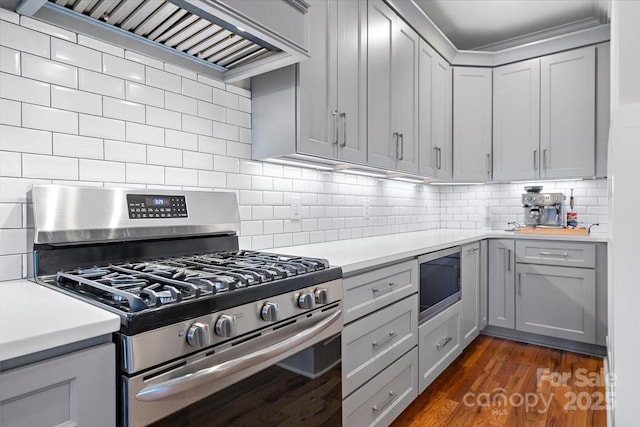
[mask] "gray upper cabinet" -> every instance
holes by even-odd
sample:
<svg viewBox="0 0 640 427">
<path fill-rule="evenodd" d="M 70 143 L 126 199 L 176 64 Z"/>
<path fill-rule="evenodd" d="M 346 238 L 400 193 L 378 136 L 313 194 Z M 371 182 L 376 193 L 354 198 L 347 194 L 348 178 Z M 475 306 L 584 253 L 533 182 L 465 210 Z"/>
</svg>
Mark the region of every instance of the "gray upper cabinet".
<svg viewBox="0 0 640 427">
<path fill-rule="evenodd" d="M 308 134 L 299 141 L 298 152 L 330 158 L 336 158 L 359 163 L 366 163 L 366 96 L 366 1 L 339 2 L 323 0 L 311 1 L 311 7 L 309 12 L 311 37 L 310 42 L 311 59 L 300 64 L 300 84 L 307 94 L 302 99 L 302 113 L 307 125 Z"/>
<path fill-rule="evenodd" d="M 596 57 L 594 46 L 583 48 L 551 55 L 541 58 L 541 93 L 540 110 L 542 165 L 541 178 L 593 177 L 595 173 L 595 86 Z"/>
<path fill-rule="evenodd" d="M 433 78 L 432 91 L 433 97 L 432 108 L 432 146 L 435 168 L 435 177 L 443 180 L 447 180 L 451 179 L 452 173 L 452 163 L 451 159 L 452 151 L 452 133 L 451 129 L 452 113 L 452 77 L 451 68 L 449 64 L 444 58 L 437 56 L 433 72 Z"/>
<path fill-rule="evenodd" d="M 491 147 L 492 139 L 491 118 L 492 96 L 492 70 L 488 68 L 462 67 L 454 67 L 453 72 L 453 177 L 455 181 L 487 182 L 491 180 Z"/>
<path fill-rule="evenodd" d="M 539 109 L 540 97 L 540 59 L 526 61 L 495 68 L 493 74 L 493 179 L 498 181 L 528 179 L 538 178 L 540 151 L 539 145 L 540 141 L 540 113 Z"/>
<path fill-rule="evenodd" d="M 418 52 L 419 36 L 407 25 L 383 1 L 371 1 L 368 5 L 368 26 L 375 29 L 368 41 L 368 164 L 387 169 L 397 169 L 405 172 L 418 173 L 418 92 Z"/>
</svg>

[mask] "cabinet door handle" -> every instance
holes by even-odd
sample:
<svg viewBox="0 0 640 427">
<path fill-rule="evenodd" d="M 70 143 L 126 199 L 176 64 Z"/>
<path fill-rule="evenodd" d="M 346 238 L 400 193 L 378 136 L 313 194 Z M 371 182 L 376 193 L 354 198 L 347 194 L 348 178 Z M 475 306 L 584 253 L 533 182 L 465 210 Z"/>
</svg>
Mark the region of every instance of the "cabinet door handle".
<svg viewBox="0 0 640 427">
<path fill-rule="evenodd" d="M 521 273 L 518 273 L 518 295 L 521 296 L 522 296 L 522 278 Z"/>
<path fill-rule="evenodd" d="M 509 248 L 507 251 L 507 259 L 508 271 L 511 271 L 511 251 Z"/>
<path fill-rule="evenodd" d="M 400 147 L 400 153 L 398 159 L 399 160 L 403 160 L 404 148 L 404 140 L 403 133 L 400 133 L 399 135 Z"/>
<path fill-rule="evenodd" d="M 372 411 L 376 412 L 380 412 L 381 411 L 397 398 L 398 394 L 391 390 L 389 392 L 389 396 L 385 402 L 381 405 L 380 406 L 376 405 L 372 406 Z"/>
<path fill-rule="evenodd" d="M 543 149 L 543 169 L 546 170 L 547 170 L 547 149 Z"/>
<path fill-rule="evenodd" d="M 435 150 L 437 150 L 436 167 L 436 169 L 440 170 L 441 168 L 441 150 L 439 147 Z"/>
<path fill-rule="evenodd" d="M 396 285 L 396 283 L 392 282 L 391 282 L 387 285 L 389 286 L 385 289 L 371 288 L 375 298 L 376 297 L 383 293 L 391 292 Z"/>
<path fill-rule="evenodd" d="M 491 154 L 487 154 L 486 156 L 487 160 L 487 175 L 491 176 Z"/>
<path fill-rule="evenodd" d="M 438 147 L 433 147 L 434 153 L 432 160 L 432 166 L 435 168 L 433 169 L 437 169 L 437 159 Z"/>
<path fill-rule="evenodd" d="M 570 255 L 567 253 L 556 253 L 544 251 L 540 251 L 539 254 L 543 256 L 552 256 L 563 257 L 567 257 Z"/>
<path fill-rule="evenodd" d="M 338 144 L 339 135 L 338 122 L 338 118 L 339 114 L 338 110 L 333 110 L 331 113 L 333 122 L 334 138 L 333 144 L 336 145 Z"/>
<path fill-rule="evenodd" d="M 534 150 L 533 153 L 533 169 L 536 170 L 537 170 L 537 150 Z"/>
<path fill-rule="evenodd" d="M 474 248 L 469 248 L 467 249 L 467 253 L 471 253 L 479 250 L 479 248 L 477 247 L 472 247 Z"/>
<path fill-rule="evenodd" d="M 340 116 L 342 123 L 342 144 L 339 145 L 342 147 L 346 147 L 347 143 L 346 116 L 346 112 L 342 112 L 341 111 Z"/>
<path fill-rule="evenodd" d="M 374 348 L 378 348 L 390 342 L 397 336 L 397 333 L 393 332 L 389 332 L 388 337 L 383 340 L 379 342 L 374 341 L 373 343 L 372 341 L 372 345 Z"/>
<path fill-rule="evenodd" d="M 447 336 L 444 340 L 436 345 L 436 346 L 438 350 L 444 348 L 448 343 L 452 341 L 452 337 Z"/>
<path fill-rule="evenodd" d="M 393 136 L 395 139 L 395 156 L 396 160 L 398 159 L 399 155 L 399 133 L 394 131 Z"/>
</svg>

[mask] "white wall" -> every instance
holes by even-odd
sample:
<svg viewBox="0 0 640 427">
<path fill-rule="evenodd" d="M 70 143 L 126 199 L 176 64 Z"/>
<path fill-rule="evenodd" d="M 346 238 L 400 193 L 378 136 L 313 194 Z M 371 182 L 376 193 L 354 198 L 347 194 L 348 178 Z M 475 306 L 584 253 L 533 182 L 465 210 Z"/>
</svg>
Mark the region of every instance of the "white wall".
<svg viewBox="0 0 640 427">
<path fill-rule="evenodd" d="M 439 190 L 435 187 L 251 161 L 251 93 L 247 91 L 165 63 L 0 9 L 0 281 L 29 275 L 32 223 L 28 207 L 27 193 L 32 183 L 235 191 L 239 198 L 241 217 L 240 245 L 245 248 L 259 249 L 434 228 L 439 226 Z M 302 220 L 290 220 L 290 200 L 293 195 L 301 198 Z M 371 208 L 371 218 L 363 219 L 363 200 L 368 198 Z"/>
<path fill-rule="evenodd" d="M 609 336 L 610 368 L 615 377 L 613 382 L 614 404 L 614 425 L 619 427 L 636 426 L 640 423 L 639 389 L 640 385 L 640 369 L 638 362 L 640 343 L 638 328 L 640 321 L 640 221 L 640 198 L 638 194 L 638 167 L 640 160 L 640 50 L 637 45 L 640 38 L 640 1 L 612 1 L 611 65 L 611 99 L 612 117 L 609 143 L 610 209 L 609 280 Z"/>
</svg>

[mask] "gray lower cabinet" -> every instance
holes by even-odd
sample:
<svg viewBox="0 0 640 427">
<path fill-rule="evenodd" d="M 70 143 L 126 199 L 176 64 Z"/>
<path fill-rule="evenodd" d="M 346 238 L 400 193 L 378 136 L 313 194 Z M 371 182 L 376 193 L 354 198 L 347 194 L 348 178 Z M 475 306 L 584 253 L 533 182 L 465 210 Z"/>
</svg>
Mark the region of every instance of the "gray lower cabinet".
<svg viewBox="0 0 640 427">
<path fill-rule="evenodd" d="M 480 241 L 467 245 L 461 247 L 461 288 L 462 292 L 460 320 L 460 338 L 463 349 L 479 335 L 480 327 L 480 284 L 481 280 L 480 257 Z"/>
<path fill-rule="evenodd" d="M 377 375 L 368 383 L 343 401 L 343 426 L 388 426 L 418 396 L 417 372 L 418 368 L 418 351 L 416 347 L 405 354 Z"/>
<path fill-rule="evenodd" d="M 517 288 L 515 304 L 516 322 L 516 330 L 593 344 L 596 340 L 596 290 L 595 271 L 591 269 L 527 264 L 518 264 L 516 268 L 517 280 Z"/>
<path fill-rule="evenodd" d="M 0 373 L 0 423 L 3 427 L 40 426 L 63 426 L 67 427 L 78 426 L 111 427 L 115 426 L 115 355 L 114 344 L 105 344 Z"/>
<path fill-rule="evenodd" d="M 488 258 L 489 262 L 488 297 L 488 325 L 502 327 L 511 329 L 515 328 L 515 298 L 514 294 L 515 284 L 515 240 L 500 239 L 502 240 L 489 240 L 489 254 Z"/>
</svg>

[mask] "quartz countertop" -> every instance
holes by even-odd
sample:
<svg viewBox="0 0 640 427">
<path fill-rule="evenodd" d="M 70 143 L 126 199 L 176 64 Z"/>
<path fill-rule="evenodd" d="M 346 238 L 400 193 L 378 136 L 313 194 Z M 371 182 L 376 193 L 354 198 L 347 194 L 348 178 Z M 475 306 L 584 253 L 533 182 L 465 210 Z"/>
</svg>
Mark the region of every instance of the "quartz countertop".
<svg viewBox="0 0 640 427">
<path fill-rule="evenodd" d="M 436 229 L 421 231 L 386 235 L 295 246 L 275 248 L 274 252 L 293 255 L 314 257 L 326 259 L 333 265 L 342 267 L 343 273 L 345 277 L 386 264 L 416 257 L 423 254 L 488 238 L 503 238 L 592 242 L 607 242 L 606 235 L 575 236 L 547 235 L 531 235 L 517 234 L 513 232 L 493 230 L 482 231 L 478 230 Z"/>
<path fill-rule="evenodd" d="M 0 362 L 107 334 L 120 330 L 119 316 L 28 280 L 17 280 L 13 281 L 0 282 Z"/>
</svg>

